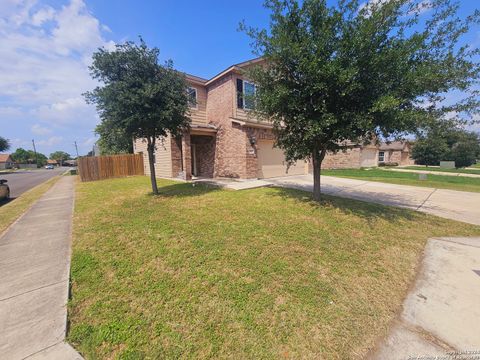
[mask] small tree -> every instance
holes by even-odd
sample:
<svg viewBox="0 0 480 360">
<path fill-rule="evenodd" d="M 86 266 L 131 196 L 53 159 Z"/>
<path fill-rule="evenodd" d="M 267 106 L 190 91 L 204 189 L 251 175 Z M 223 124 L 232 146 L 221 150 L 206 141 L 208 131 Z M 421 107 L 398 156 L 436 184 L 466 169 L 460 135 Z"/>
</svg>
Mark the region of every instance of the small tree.
<svg viewBox="0 0 480 360">
<path fill-rule="evenodd" d="M 477 156 L 476 151 L 477 149 L 473 147 L 467 142 L 459 142 L 452 147 L 451 153 L 451 157 L 455 164 L 455 168 L 467 167 L 472 165 L 476 163 Z"/>
<path fill-rule="evenodd" d="M 448 126 L 436 127 L 430 128 L 426 135 L 422 136 L 415 143 L 412 149 L 412 157 L 418 164 L 425 165 L 438 165 L 440 161 L 445 160 L 450 161 L 454 161 L 457 168 L 469 166 L 475 163 L 480 154 L 480 140 L 478 134 L 457 127 L 452 124 L 448 124 Z"/>
<path fill-rule="evenodd" d="M 8 140 L 0 136 L 0 152 L 6 151 L 10 148 L 10 144 Z"/>
<path fill-rule="evenodd" d="M 55 160 L 60 163 L 61 167 L 63 165 L 63 161 L 71 159 L 71 156 L 67 153 L 63 151 L 57 151 L 50 154 L 50 159 Z"/>
<path fill-rule="evenodd" d="M 104 84 L 85 94 L 87 102 L 96 104 L 102 122 L 99 127 L 114 128 L 124 136 L 132 138 L 142 138 L 146 140 L 153 194 L 158 194 L 155 172 L 154 155 L 157 145 L 162 146 L 161 142 L 167 135 L 178 136 L 189 126 L 188 109 L 187 84 L 184 76 L 175 70 L 171 61 L 167 61 L 163 66 L 158 63 L 158 48 L 149 49 L 141 38 L 139 46 L 131 41 L 117 46 L 113 52 L 101 48 L 93 54 L 93 63 L 90 68 L 92 77 Z"/>
<path fill-rule="evenodd" d="M 312 159 L 314 179 L 314 199 L 320 200 L 320 168 L 327 151 L 335 152 L 346 148 L 346 141 L 369 141 L 379 137 L 400 137 L 433 120 L 429 106 L 435 108 L 436 119 L 447 112 L 466 112 L 466 117 L 479 108 L 479 103 L 471 89 L 479 77 L 479 67 L 475 60 L 478 49 L 458 45 L 459 40 L 479 18 L 478 12 L 465 19 L 459 19 L 456 14 L 459 7 L 448 0 L 430 0 L 431 10 L 420 15 L 426 7 L 424 0 L 404 0 L 372 1 L 362 5 L 356 0 L 339 0 L 337 5 L 329 7 L 325 0 L 305 0 L 300 4 L 295 0 L 266 0 L 265 5 L 271 12 L 270 31 L 241 26 L 253 40 L 254 52 L 265 59 L 265 66 L 258 66 L 247 74 L 257 84 L 256 99 L 256 115 L 272 121 L 277 137 L 276 145 L 283 149 L 288 163 L 307 158 Z M 443 95 L 453 88 L 467 93 L 465 98 L 450 107 L 442 105 Z"/>
<path fill-rule="evenodd" d="M 440 137 L 434 137 L 430 138 L 417 140 L 412 148 L 412 157 L 417 164 L 431 166 L 439 165 L 439 161 L 446 160 L 446 155 L 449 151 L 446 141 Z"/>
</svg>

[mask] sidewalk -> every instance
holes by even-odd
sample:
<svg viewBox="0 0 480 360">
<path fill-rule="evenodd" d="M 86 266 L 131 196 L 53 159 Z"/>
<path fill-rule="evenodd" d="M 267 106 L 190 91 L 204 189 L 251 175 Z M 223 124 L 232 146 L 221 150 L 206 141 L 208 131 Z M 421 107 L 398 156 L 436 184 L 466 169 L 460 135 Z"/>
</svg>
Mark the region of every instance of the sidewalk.
<svg viewBox="0 0 480 360">
<path fill-rule="evenodd" d="M 327 176 L 321 176 L 321 191 L 326 194 L 376 203 L 406 208 L 476 225 L 480 225 L 480 193 L 468 192 L 393 184 Z M 309 191 L 313 190 L 313 175 L 301 175 L 267 179 L 271 185 L 293 188 Z"/>
<path fill-rule="evenodd" d="M 15 223 L 0 238 L 0 357 L 7 359 L 83 359 L 65 342 L 67 309 L 66 304 L 68 300 L 71 232 L 74 192 L 74 177 L 64 176 L 46 193 Z"/>
<path fill-rule="evenodd" d="M 480 338 L 479 334 L 480 310 L 478 303 L 480 296 L 480 238 L 433 238 L 428 241 L 425 251 L 425 256 L 415 284 L 405 300 L 402 313 L 393 325 L 388 336 L 381 342 L 370 358 L 379 360 L 388 359 L 392 360 L 430 358 L 448 358 L 452 360 L 456 357 L 446 357 L 447 352 L 480 351 Z"/>
<path fill-rule="evenodd" d="M 452 176 L 467 177 L 480 179 L 480 171 L 478 171 L 478 174 L 460 173 L 438 171 L 420 170 L 422 169 L 415 170 L 411 169 L 393 168 L 383 168 L 383 170 L 388 171 L 405 172 L 423 174 L 439 175 L 446 176 Z"/>
</svg>

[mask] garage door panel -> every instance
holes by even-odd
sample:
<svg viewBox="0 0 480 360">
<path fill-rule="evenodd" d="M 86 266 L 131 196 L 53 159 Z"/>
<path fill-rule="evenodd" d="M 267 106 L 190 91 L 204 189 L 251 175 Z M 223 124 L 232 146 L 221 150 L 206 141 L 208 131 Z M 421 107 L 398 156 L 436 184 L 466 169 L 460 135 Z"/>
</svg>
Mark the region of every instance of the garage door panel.
<svg viewBox="0 0 480 360">
<path fill-rule="evenodd" d="M 287 163 L 282 149 L 272 147 L 275 143 L 272 141 L 260 141 L 257 146 L 257 153 L 258 167 L 257 176 L 260 178 L 266 178 L 290 175 L 301 175 L 305 174 L 305 163 L 302 161 L 297 162 L 289 167 L 287 173 Z"/>
</svg>

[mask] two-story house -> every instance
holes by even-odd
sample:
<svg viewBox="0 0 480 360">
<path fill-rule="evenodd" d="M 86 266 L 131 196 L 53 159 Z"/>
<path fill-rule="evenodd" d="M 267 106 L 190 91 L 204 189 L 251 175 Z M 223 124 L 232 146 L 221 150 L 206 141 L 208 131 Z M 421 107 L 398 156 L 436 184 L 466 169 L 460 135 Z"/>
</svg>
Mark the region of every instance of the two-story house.
<svg viewBox="0 0 480 360">
<path fill-rule="evenodd" d="M 189 96 L 193 99 L 190 111 L 191 125 L 189 131 L 179 138 L 167 137 L 162 144 L 158 144 L 155 155 L 156 175 L 160 177 L 190 179 L 194 176 L 203 177 L 258 178 L 306 174 L 311 172 L 311 166 L 306 161 L 300 161 L 288 168 L 282 150 L 274 147 L 274 136 L 270 122 L 259 121 L 248 114 L 253 105 L 249 96 L 255 92 L 255 85 L 244 78 L 243 73 L 247 67 L 261 63 L 261 57 L 231 66 L 209 80 L 187 74 Z M 377 166 L 378 148 L 373 145 L 366 146 L 356 143 L 351 143 L 346 151 L 335 154 L 329 154 L 325 157 L 323 167 L 328 168 L 357 168 L 363 166 Z M 144 152 L 145 173 L 149 175 L 148 159 L 145 141 L 137 138 L 134 142 L 134 153 Z"/>
</svg>

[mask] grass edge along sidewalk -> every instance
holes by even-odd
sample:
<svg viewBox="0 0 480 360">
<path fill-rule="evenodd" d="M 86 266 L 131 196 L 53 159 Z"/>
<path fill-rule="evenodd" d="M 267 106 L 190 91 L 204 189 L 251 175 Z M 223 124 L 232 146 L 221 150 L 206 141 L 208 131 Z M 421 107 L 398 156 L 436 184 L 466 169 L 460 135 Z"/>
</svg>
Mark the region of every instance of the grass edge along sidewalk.
<svg viewBox="0 0 480 360">
<path fill-rule="evenodd" d="M 0 236 L 4 233 L 6 229 L 31 207 L 35 202 L 59 180 L 61 176 L 60 175 L 52 178 L 42 183 L 27 191 L 18 197 L 1 206 L 0 207 Z"/>
<path fill-rule="evenodd" d="M 480 228 L 408 210 L 329 196 L 320 204 L 313 202 L 309 193 L 291 189 L 263 188 L 241 191 L 228 191 L 202 185 L 159 180 L 160 195 L 152 197 L 147 176 L 77 184 L 74 218 L 72 269 L 72 297 L 69 307 L 70 332 L 67 339 L 87 358 L 326 358 L 337 359 L 361 358 L 373 346 L 377 338 L 386 335 L 390 323 L 400 308 L 428 238 L 436 236 L 467 236 L 480 234 Z"/>
<path fill-rule="evenodd" d="M 443 175 L 439 175 L 427 174 L 427 180 L 419 180 L 419 174 L 414 172 L 407 172 L 391 171 L 375 168 L 362 168 L 360 169 L 346 169 L 322 170 L 322 175 L 327 176 L 339 177 L 378 182 L 424 187 L 462 191 L 473 192 L 480 192 L 480 178 L 462 177 Z"/>
</svg>

